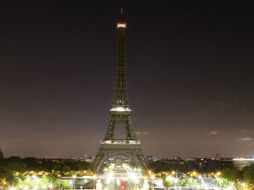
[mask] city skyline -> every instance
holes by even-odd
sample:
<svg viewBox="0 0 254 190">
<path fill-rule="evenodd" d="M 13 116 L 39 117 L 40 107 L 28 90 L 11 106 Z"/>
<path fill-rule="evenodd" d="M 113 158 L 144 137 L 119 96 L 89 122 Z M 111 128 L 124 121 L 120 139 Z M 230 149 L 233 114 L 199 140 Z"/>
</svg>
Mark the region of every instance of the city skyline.
<svg viewBox="0 0 254 190">
<path fill-rule="evenodd" d="M 208 4 L 182 3 L 161 1 L 148 3 L 124 3 L 127 14 L 128 28 L 128 78 L 129 101 L 134 113 L 133 121 L 137 137 L 142 140 L 142 148 L 145 154 L 163 157 L 173 155 L 186 157 L 211 156 L 220 153 L 224 156 L 249 156 L 253 154 L 254 123 L 253 56 L 253 38 L 254 26 L 252 22 L 253 14 L 250 6 L 243 4 L 212 3 Z M 113 1 L 99 5 L 80 1 L 66 1 L 46 2 L 14 3 L 8 2 L 2 3 L 0 10 L 4 28 L 0 32 L 0 61 L 2 68 L 0 83 L 2 90 L 0 97 L 0 145 L 5 155 L 62 157 L 87 154 L 94 155 L 99 147 L 98 142 L 103 139 L 108 122 L 114 84 L 115 47 L 116 41 L 114 28 L 119 12 L 120 4 Z"/>
</svg>

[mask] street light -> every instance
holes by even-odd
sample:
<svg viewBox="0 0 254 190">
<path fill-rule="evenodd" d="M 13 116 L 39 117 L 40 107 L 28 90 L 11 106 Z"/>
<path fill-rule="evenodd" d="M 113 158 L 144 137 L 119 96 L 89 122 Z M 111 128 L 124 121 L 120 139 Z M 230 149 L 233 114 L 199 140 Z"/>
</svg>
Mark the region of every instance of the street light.
<svg viewBox="0 0 254 190">
<path fill-rule="evenodd" d="M 151 174 L 151 178 L 152 186 L 152 190 L 154 190 L 154 183 L 155 175 L 153 174 Z"/>
<path fill-rule="evenodd" d="M 75 180 L 77 176 L 75 175 L 72 176 L 73 180 L 73 189 L 75 190 Z"/>
<path fill-rule="evenodd" d="M 95 190 L 96 186 L 95 181 L 97 177 L 98 176 L 94 175 L 92 176 L 94 185 L 93 189 L 94 188 Z"/>
<path fill-rule="evenodd" d="M 51 182 L 49 185 L 49 189 L 52 190 L 54 186 L 53 185 Z"/>
</svg>

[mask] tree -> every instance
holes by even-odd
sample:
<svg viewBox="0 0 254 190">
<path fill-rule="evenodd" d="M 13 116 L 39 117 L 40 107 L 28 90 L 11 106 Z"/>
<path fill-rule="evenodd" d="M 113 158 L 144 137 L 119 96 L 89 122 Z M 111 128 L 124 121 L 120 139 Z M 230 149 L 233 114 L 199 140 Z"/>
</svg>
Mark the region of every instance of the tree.
<svg viewBox="0 0 254 190">
<path fill-rule="evenodd" d="M 69 166 L 65 165 L 62 167 L 62 171 L 66 172 L 71 170 L 71 168 Z"/>
<path fill-rule="evenodd" d="M 0 147 L 0 161 L 3 160 L 4 156 L 2 151 Z"/>
<path fill-rule="evenodd" d="M 167 190 L 170 186 L 171 188 L 174 184 L 174 181 L 172 177 L 170 176 L 164 176 L 163 179 L 163 185 Z"/>
<path fill-rule="evenodd" d="M 40 169 L 40 165 L 39 164 L 38 159 L 37 159 L 33 157 L 26 157 L 28 158 L 24 158 L 23 161 L 26 165 L 28 170 L 39 170 Z"/>
<path fill-rule="evenodd" d="M 205 166 L 204 171 L 205 172 L 214 172 L 220 170 L 221 166 L 221 164 L 219 160 L 209 160 L 207 165 Z"/>
<path fill-rule="evenodd" d="M 166 160 L 160 160 L 162 161 L 158 161 L 150 163 L 150 166 L 153 171 L 156 172 L 168 171 L 177 170 L 178 166 L 178 164 L 177 163 L 173 163 Z"/>
<path fill-rule="evenodd" d="M 224 169 L 222 172 L 222 177 L 223 177 L 228 180 L 231 181 L 238 181 L 236 180 L 240 177 L 240 173 L 237 169 L 233 168 L 226 168 L 228 169 Z"/>
<path fill-rule="evenodd" d="M 193 161 L 185 161 L 181 166 L 180 164 L 179 171 L 186 173 L 187 172 L 193 171 L 198 169 L 198 165 Z"/>
<path fill-rule="evenodd" d="M 3 168 L 0 168 L 0 180 L 2 180 L 6 181 L 8 185 L 15 185 L 17 182 L 17 178 L 12 174 L 14 173 Z"/>
<path fill-rule="evenodd" d="M 17 157 L 13 157 L 15 156 L 11 157 L 5 160 L 4 168 L 7 170 L 11 171 L 15 171 L 22 172 L 26 170 L 26 163 L 21 159 L 23 158 Z"/>
<path fill-rule="evenodd" d="M 250 166 L 247 166 L 243 168 L 243 177 L 244 181 L 248 182 L 253 184 L 254 182 L 254 165 Z"/>
</svg>

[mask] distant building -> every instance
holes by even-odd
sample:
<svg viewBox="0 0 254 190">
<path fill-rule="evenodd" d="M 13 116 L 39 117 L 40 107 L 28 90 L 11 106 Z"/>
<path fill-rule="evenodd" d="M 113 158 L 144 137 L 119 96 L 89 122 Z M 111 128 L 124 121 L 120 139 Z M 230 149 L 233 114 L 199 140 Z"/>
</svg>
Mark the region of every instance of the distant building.
<svg viewBox="0 0 254 190">
<path fill-rule="evenodd" d="M 149 162 L 153 162 L 159 160 L 157 158 L 151 155 L 147 155 L 146 158 L 147 161 Z"/>
<path fill-rule="evenodd" d="M 236 168 L 240 170 L 242 170 L 244 167 L 249 166 L 254 164 L 254 159 L 253 157 L 251 158 L 233 158 L 233 163 Z"/>
<path fill-rule="evenodd" d="M 183 161 L 183 158 L 179 156 L 172 156 L 168 157 L 168 160 L 173 161 L 179 162 Z"/>
<path fill-rule="evenodd" d="M 88 163 L 92 163 L 94 159 L 95 158 L 90 156 L 88 157 L 84 160 Z"/>
</svg>

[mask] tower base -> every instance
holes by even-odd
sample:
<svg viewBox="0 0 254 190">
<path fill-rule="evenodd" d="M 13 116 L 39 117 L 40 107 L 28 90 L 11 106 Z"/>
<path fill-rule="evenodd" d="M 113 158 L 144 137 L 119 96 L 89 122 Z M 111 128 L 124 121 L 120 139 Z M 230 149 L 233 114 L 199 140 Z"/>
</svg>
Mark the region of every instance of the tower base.
<svg viewBox="0 0 254 190">
<path fill-rule="evenodd" d="M 93 170 L 98 174 L 100 174 L 104 172 L 103 170 L 113 164 L 120 170 L 121 168 L 121 164 L 127 164 L 133 167 L 139 168 L 143 170 L 147 169 L 147 164 L 144 156 L 142 151 L 140 147 L 140 141 L 138 140 L 103 140 L 102 142 L 101 140 L 101 145 L 99 150 L 93 162 Z"/>
</svg>

